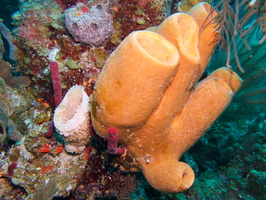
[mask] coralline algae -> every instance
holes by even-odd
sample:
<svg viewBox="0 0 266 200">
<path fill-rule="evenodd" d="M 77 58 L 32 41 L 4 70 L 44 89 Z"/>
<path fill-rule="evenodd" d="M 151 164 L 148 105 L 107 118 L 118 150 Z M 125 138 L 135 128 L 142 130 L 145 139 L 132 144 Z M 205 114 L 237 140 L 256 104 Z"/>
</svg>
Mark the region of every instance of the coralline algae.
<svg viewBox="0 0 266 200">
<path fill-rule="evenodd" d="M 106 6 L 102 4 L 95 5 L 90 8 L 80 2 L 77 6 L 70 8 L 65 11 L 65 22 L 67 29 L 76 42 L 79 42 L 93 46 L 99 46 L 103 44 L 113 33 L 112 18 L 106 9 Z"/>
</svg>

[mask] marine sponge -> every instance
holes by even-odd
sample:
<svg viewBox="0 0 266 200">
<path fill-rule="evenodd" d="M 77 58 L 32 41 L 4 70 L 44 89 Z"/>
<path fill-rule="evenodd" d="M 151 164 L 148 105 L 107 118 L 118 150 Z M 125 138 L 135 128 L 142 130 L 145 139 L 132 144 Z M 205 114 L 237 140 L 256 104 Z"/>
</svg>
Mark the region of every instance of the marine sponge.
<svg viewBox="0 0 266 200">
<path fill-rule="evenodd" d="M 205 69 L 215 45 L 211 46 L 208 40 L 216 36 L 215 24 L 212 24 L 199 33 L 199 23 L 195 18 L 183 13 L 176 13 L 169 17 L 160 25 L 152 29 L 156 33 L 149 31 L 136 31 L 127 36 L 124 40 L 110 56 L 107 61 L 98 79 L 91 97 L 92 115 L 92 124 L 97 133 L 104 138 L 108 138 L 108 127 L 115 127 L 121 143 L 135 159 L 150 185 L 163 192 L 181 192 L 189 188 L 194 183 L 194 172 L 189 165 L 179 160 L 183 153 L 198 140 L 212 123 L 224 110 L 240 86 L 242 81 L 237 74 L 229 69 L 219 68 L 202 81 L 198 82 L 202 73 Z M 197 7 L 208 11 L 208 5 Z M 205 56 L 202 52 L 207 52 Z"/>
<path fill-rule="evenodd" d="M 112 19 L 111 15 L 107 12 L 105 4 L 99 4 L 95 5 L 90 8 L 81 3 L 80 2 L 77 6 L 70 8 L 65 11 L 65 23 L 68 30 L 72 36 L 75 40 L 75 41 L 79 42 L 93 46 L 100 46 L 112 35 L 113 29 L 112 23 Z"/>
<path fill-rule="evenodd" d="M 73 153 L 81 153 L 85 149 L 85 145 L 89 142 L 90 138 L 90 127 L 89 123 L 90 119 L 90 108 L 89 104 L 90 100 L 86 93 L 84 91 L 84 87 L 76 85 L 72 87 L 67 93 L 62 101 L 56 109 L 54 115 L 54 124 L 57 129 L 61 135 L 63 135 L 66 142 L 65 147 L 65 151 Z"/>
</svg>

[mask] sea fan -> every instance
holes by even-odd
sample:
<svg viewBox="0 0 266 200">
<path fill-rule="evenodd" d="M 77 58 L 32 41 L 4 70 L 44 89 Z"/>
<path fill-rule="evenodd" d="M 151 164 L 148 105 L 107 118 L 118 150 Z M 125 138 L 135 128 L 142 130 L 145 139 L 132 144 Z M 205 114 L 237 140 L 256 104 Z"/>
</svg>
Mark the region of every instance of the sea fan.
<svg viewBox="0 0 266 200">
<path fill-rule="evenodd" d="M 6 84 L 4 80 L 0 76 L 0 131 L 0 143 L 3 143 L 7 137 L 8 135 L 8 138 L 14 141 L 18 141 L 20 140 L 22 136 L 20 132 L 17 130 L 16 126 L 12 120 L 11 121 L 10 117 L 13 113 L 13 107 L 12 103 L 8 97 L 8 93 L 6 89 Z"/>
<path fill-rule="evenodd" d="M 207 19 L 205 24 L 201 27 L 201 31 L 203 29 L 211 23 L 216 23 L 218 24 L 216 28 L 219 33 L 215 39 L 220 45 L 220 49 L 225 49 L 227 54 L 226 67 L 231 68 L 230 61 L 231 55 L 233 49 L 233 54 L 237 65 L 240 71 L 244 73 L 245 71 L 241 64 L 237 50 L 236 39 L 240 37 L 247 50 L 252 50 L 246 37 L 250 31 L 256 27 L 256 24 L 260 24 L 260 27 L 263 33 L 263 35 L 260 40 L 260 44 L 264 43 L 266 36 L 266 20 L 265 15 L 266 5 L 265 1 L 261 0 L 244 0 L 240 3 L 239 0 L 232 1 L 228 0 L 221 0 L 223 1 L 218 1 L 219 3 L 215 5 L 209 16 L 212 17 L 212 12 L 216 11 L 219 14 L 211 20 Z M 245 28 L 248 24 L 253 24 L 249 28 Z"/>
<path fill-rule="evenodd" d="M 265 26 L 265 2 L 263 6 L 261 0 L 253 1 L 252 7 L 245 0 L 240 4 L 236 1 L 234 7 L 227 1 L 223 0 L 221 4 L 214 6 L 220 10 L 218 15 L 215 20 L 220 20 L 220 24 L 217 28 L 220 32 L 220 36 L 216 38 L 220 43 L 220 51 L 218 50 L 213 54 L 208 71 L 214 71 L 217 67 L 221 67 L 226 63 L 227 67 L 233 68 L 234 71 L 240 75 L 243 80 L 242 86 L 237 94 L 236 93 L 232 102 L 225 113 L 230 114 L 248 115 L 266 112 L 266 87 L 265 89 L 266 81 L 266 60 L 265 51 L 266 47 L 265 36 L 266 31 Z M 233 48 L 234 54 L 230 53 Z M 236 15 L 238 15 L 238 19 L 236 19 Z M 238 5 L 236 10 L 235 5 Z"/>
<path fill-rule="evenodd" d="M 9 116 L 12 114 L 13 110 L 13 109 L 10 102 L 7 99 L 6 85 L 4 80 L 1 77 L 0 80 L 0 125 L 1 129 L 0 138 L 0 143 L 1 143 L 6 139 L 7 135 L 7 129 L 9 122 Z"/>
</svg>

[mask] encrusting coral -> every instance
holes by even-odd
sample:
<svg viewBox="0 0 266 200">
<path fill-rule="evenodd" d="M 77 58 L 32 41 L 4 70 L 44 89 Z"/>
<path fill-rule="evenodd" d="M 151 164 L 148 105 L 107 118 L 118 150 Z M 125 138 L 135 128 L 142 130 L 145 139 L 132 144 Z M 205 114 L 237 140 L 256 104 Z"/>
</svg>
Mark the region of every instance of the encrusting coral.
<svg viewBox="0 0 266 200">
<path fill-rule="evenodd" d="M 239 88 L 242 81 L 237 74 L 227 68 L 219 68 L 201 82 L 197 83 L 208 63 L 216 44 L 213 40 L 217 35 L 215 28 L 216 24 L 212 23 L 201 29 L 200 17 L 193 18 L 194 11 L 190 15 L 181 13 L 173 14 L 158 26 L 145 31 L 136 31 L 131 33 L 109 57 L 95 86 L 95 90 L 91 96 L 92 116 L 92 123 L 97 133 L 104 138 L 108 138 L 108 127 L 115 127 L 118 133 L 119 141 L 137 161 L 150 185 L 161 191 L 168 192 L 181 192 L 190 187 L 194 181 L 194 172 L 188 164 L 179 161 L 182 154 L 202 136 L 205 131 L 223 111 L 229 103 L 233 95 Z M 205 3 L 197 5 L 198 12 L 204 17 L 208 16 L 210 5 Z"/>
<path fill-rule="evenodd" d="M 75 85 L 69 90 L 65 96 L 62 101 L 56 109 L 54 115 L 54 124 L 57 129 L 61 135 L 63 135 L 66 142 L 65 147 L 65 151 L 72 153 L 79 153 L 83 152 L 87 144 L 90 140 L 90 127 L 89 123 L 90 119 L 90 108 L 89 104 L 90 100 L 85 92 L 83 86 Z"/>
</svg>

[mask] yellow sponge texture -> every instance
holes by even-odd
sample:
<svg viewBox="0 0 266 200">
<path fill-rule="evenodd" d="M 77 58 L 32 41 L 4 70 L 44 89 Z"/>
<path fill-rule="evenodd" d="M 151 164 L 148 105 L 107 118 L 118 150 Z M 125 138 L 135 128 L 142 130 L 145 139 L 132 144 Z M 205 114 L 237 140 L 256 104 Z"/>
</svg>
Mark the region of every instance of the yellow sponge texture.
<svg viewBox="0 0 266 200">
<path fill-rule="evenodd" d="M 223 111 L 229 103 L 233 95 L 239 88 L 242 82 L 238 75 L 229 69 L 225 68 L 218 69 L 205 79 L 198 83 L 198 81 L 208 63 L 216 44 L 212 39 L 216 37 L 215 24 L 209 23 L 207 27 L 201 30 L 202 23 L 198 17 L 193 18 L 193 9 L 190 14 L 178 13 L 171 15 L 157 27 L 153 27 L 144 31 L 136 31 L 130 34 L 110 56 L 96 84 L 95 89 L 91 97 L 92 107 L 92 123 L 97 133 L 104 138 L 108 137 L 107 129 L 112 126 L 118 130 L 119 141 L 137 161 L 148 182 L 156 189 L 166 192 L 180 192 L 190 187 L 194 181 L 194 173 L 190 166 L 179 160 L 183 153 L 198 140 L 212 123 Z M 196 9 L 206 18 L 210 10 L 208 3 L 200 3 Z"/>
</svg>

